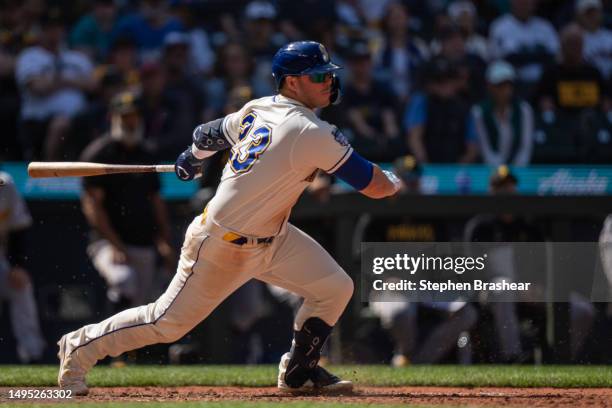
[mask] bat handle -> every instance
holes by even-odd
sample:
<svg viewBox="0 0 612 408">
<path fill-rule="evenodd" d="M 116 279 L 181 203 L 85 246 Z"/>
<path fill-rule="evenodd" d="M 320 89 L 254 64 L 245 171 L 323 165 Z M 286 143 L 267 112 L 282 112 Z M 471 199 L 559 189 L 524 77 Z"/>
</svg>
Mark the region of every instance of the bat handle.
<svg viewBox="0 0 612 408">
<path fill-rule="evenodd" d="M 159 173 L 170 172 L 174 172 L 174 165 L 172 164 L 168 165 L 155 165 L 155 172 Z"/>
</svg>

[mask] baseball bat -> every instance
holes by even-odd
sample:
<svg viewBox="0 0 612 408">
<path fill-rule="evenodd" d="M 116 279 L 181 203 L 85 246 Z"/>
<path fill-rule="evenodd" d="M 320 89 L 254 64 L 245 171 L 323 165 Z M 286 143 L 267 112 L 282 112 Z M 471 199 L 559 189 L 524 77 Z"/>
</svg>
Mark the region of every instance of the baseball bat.
<svg viewBox="0 0 612 408">
<path fill-rule="evenodd" d="M 174 172 L 174 165 L 132 165 L 110 164 L 83 162 L 31 162 L 28 166 L 28 176 L 35 178 L 60 177 L 81 177 L 105 175 L 123 173 L 149 173 L 154 172 L 158 173 L 167 172 Z"/>
</svg>

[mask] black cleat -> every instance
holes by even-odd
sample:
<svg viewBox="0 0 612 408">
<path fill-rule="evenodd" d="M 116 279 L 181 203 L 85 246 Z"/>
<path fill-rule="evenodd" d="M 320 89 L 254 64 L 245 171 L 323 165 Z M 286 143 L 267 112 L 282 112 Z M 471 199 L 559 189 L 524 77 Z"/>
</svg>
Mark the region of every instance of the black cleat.
<svg viewBox="0 0 612 408">
<path fill-rule="evenodd" d="M 286 352 L 283 356 L 279 365 L 278 389 L 284 392 L 293 393 L 336 393 L 351 392 L 353 388 L 353 384 L 351 381 L 343 380 L 327 371 L 327 370 L 317 365 L 308 379 L 301 387 L 291 387 L 287 385 L 284 379 L 287 365 L 290 359 L 290 354 Z"/>
</svg>

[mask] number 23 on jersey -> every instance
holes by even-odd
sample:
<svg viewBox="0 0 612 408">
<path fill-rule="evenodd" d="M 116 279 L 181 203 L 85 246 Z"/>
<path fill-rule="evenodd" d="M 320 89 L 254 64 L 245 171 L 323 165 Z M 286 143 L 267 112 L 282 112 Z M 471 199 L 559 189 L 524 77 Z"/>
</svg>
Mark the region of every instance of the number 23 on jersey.
<svg viewBox="0 0 612 408">
<path fill-rule="evenodd" d="M 255 162 L 265 151 L 269 146 L 271 142 L 271 129 L 268 125 L 264 125 L 254 128 L 254 123 L 257 116 L 253 111 L 243 117 L 240 124 L 240 131 L 237 144 L 233 147 L 230 161 L 230 165 L 234 173 L 238 174 L 248 172 L 252 167 Z"/>
</svg>

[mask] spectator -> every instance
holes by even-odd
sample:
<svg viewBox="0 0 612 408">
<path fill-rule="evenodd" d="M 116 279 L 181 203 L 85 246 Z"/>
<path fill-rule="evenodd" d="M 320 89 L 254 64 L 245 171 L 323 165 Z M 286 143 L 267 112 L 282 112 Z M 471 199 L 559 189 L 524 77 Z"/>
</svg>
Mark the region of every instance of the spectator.
<svg viewBox="0 0 612 408">
<path fill-rule="evenodd" d="M 484 60 L 477 56 L 467 52 L 465 38 L 462 32 L 456 27 L 452 25 L 439 32 L 439 40 L 437 44 L 439 48 L 438 54 L 452 63 L 457 69 L 459 92 L 465 99 L 473 103 L 483 98 L 485 89 L 484 80 L 484 73 L 486 66 Z"/>
<path fill-rule="evenodd" d="M 246 6 L 251 0 L 234 0 L 230 1 L 216 0 L 192 1 L 194 0 L 177 0 L 189 4 L 190 14 L 196 17 L 196 25 L 203 25 L 207 31 L 211 33 L 210 40 L 212 46 L 215 50 L 229 43 L 241 41 L 242 37 L 242 32 L 241 19 Z"/>
<path fill-rule="evenodd" d="M 515 71 L 511 65 L 503 61 L 496 61 L 489 65 L 486 76 L 488 84 L 488 98 L 473 107 L 472 112 L 480 146 L 480 150 L 484 163 L 495 166 L 506 164 L 525 166 L 529 164 L 533 145 L 534 122 L 532 109 L 527 102 L 515 97 L 514 92 Z"/>
<path fill-rule="evenodd" d="M 266 1 L 255 0 L 248 4 L 245 10 L 244 16 L 245 22 L 245 42 L 250 53 L 257 59 L 261 59 L 271 57 L 275 54 L 277 45 L 284 42 L 284 37 L 277 35 L 275 26 L 277 15 L 277 11 L 273 4 Z"/>
<path fill-rule="evenodd" d="M 0 160 L 21 160 L 21 150 L 17 136 L 18 129 L 17 125 L 20 107 L 19 93 L 15 79 L 15 72 L 16 56 L 26 45 L 26 35 L 22 30 L 26 28 L 21 25 L 22 7 L 15 1 L 10 1 L 4 4 L 0 19 L 0 90 L 0 127 L 3 131 L 3 136 L 0 140 Z"/>
<path fill-rule="evenodd" d="M 601 0 L 578 0 L 576 3 L 576 20 L 584 31 L 584 58 L 590 64 L 598 68 L 600 72 L 605 79 L 609 79 L 612 72 L 612 32 L 602 26 L 603 18 L 603 12 Z"/>
<path fill-rule="evenodd" d="M 144 143 L 149 151 L 155 155 L 158 160 L 171 161 L 175 158 L 189 141 L 194 118 L 189 108 L 182 106 L 181 96 L 173 92 L 168 83 L 168 73 L 161 65 L 154 63 L 148 63 L 142 66 L 140 73 L 141 82 L 142 114 L 144 121 Z"/>
<path fill-rule="evenodd" d="M 333 1 L 323 0 L 304 0 L 297 2 L 290 0 L 278 0 L 279 12 L 279 24 L 282 32 L 289 41 L 304 40 L 311 38 L 320 38 L 322 33 L 335 24 L 336 18 L 335 5 Z"/>
<path fill-rule="evenodd" d="M 517 82 L 519 94 L 524 97 L 530 97 L 534 86 L 540 79 L 544 66 L 552 62 L 559 49 L 559 43 L 556 32 L 550 23 L 533 15 L 538 0 L 511 0 L 511 14 L 503 15 L 492 22 L 489 35 L 489 57 L 493 59 L 503 59 L 511 63 L 517 71 Z"/>
<path fill-rule="evenodd" d="M 188 70 L 190 75 L 201 76 L 208 75 L 212 70 L 215 60 L 215 56 L 210 44 L 210 39 L 208 33 L 202 26 L 198 13 L 196 13 L 194 2 L 187 0 L 175 0 L 175 14 L 180 21 L 189 37 L 189 59 Z"/>
<path fill-rule="evenodd" d="M 105 60 L 109 52 L 113 30 L 115 30 L 117 22 L 116 15 L 117 11 L 113 0 L 94 0 L 91 12 L 81 17 L 71 31 L 70 36 L 70 44 L 76 50 L 83 52 L 88 55 L 91 60 L 99 63 Z"/>
<path fill-rule="evenodd" d="M 165 70 L 167 83 L 166 87 L 168 92 L 178 99 L 181 107 L 181 118 L 178 120 L 186 126 L 183 130 L 175 129 L 180 134 L 189 134 L 194 127 L 204 119 L 205 92 L 201 79 L 191 74 L 189 68 L 190 48 L 191 44 L 189 34 L 177 32 L 172 32 L 167 35 L 164 41 L 164 47 L 162 60 Z"/>
<path fill-rule="evenodd" d="M 164 39 L 167 34 L 174 31 L 182 31 L 183 27 L 180 21 L 169 14 L 168 5 L 166 1 L 162 0 L 141 0 L 138 12 L 126 15 L 119 20 L 113 38 L 128 37 L 134 41 L 138 49 L 140 57 L 143 62 L 148 62 L 155 61 L 159 59 Z"/>
<path fill-rule="evenodd" d="M 447 11 L 452 23 L 460 29 L 465 39 L 465 48 L 467 53 L 478 57 L 483 61 L 488 61 L 487 40 L 476 31 L 478 20 L 478 16 L 476 8 L 471 0 L 457 0 L 450 4 Z"/>
<path fill-rule="evenodd" d="M 469 220 L 465 227 L 464 238 L 465 242 L 500 243 L 487 250 L 488 261 L 492 266 L 493 279 L 505 279 L 509 281 L 516 279 L 518 262 L 512 246 L 507 243 L 516 242 L 541 242 L 545 239 L 537 225 L 528 219 L 510 214 L 503 214 L 499 216 L 487 215 L 479 215 Z M 500 362 L 522 362 L 526 358 L 521 344 L 518 303 L 509 302 L 508 293 L 490 291 L 486 306 L 493 316 Z M 592 326 L 595 311 L 593 305 L 574 292 L 570 298 L 570 341 L 572 358 L 576 358 Z M 518 193 L 518 179 L 507 166 L 500 166 L 492 174 L 489 185 L 491 195 L 513 195 Z M 531 319 L 544 313 L 542 302 L 525 305 L 526 316 Z M 506 300 L 499 302 L 497 296 L 501 296 Z"/>
<path fill-rule="evenodd" d="M 448 14 L 448 7 L 453 0 L 436 1 L 424 0 L 403 0 L 403 3 L 409 7 L 415 19 L 411 25 L 425 38 L 431 39 L 440 28 L 444 28 L 453 22 Z M 485 8 L 483 2 L 479 2 L 478 7 L 479 12 Z"/>
<path fill-rule="evenodd" d="M 39 361 L 43 356 L 45 348 L 45 342 L 41 332 L 31 277 L 25 268 L 25 263 L 27 259 L 25 235 L 32 223 L 31 216 L 11 177 L 6 173 L 0 171 L 0 226 L 0 242 L 2 246 L 0 250 L 0 300 L 8 300 L 10 307 L 10 318 L 13 334 L 17 342 L 17 356 L 20 362 L 25 364 Z"/>
<path fill-rule="evenodd" d="M 223 114 L 226 115 L 233 113 L 239 110 L 249 101 L 253 99 L 253 89 L 249 86 L 237 86 L 228 91 L 228 97 L 227 102 L 223 110 Z"/>
<path fill-rule="evenodd" d="M 391 84 L 396 97 L 403 103 L 407 102 L 415 87 L 417 74 L 426 57 L 425 44 L 420 40 L 412 37 L 408 28 L 409 13 L 404 5 L 394 1 L 388 5 L 383 21 L 383 29 L 385 41 L 376 67 L 377 77 Z"/>
<path fill-rule="evenodd" d="M 256 98 L 264 96 L 269 88 L 267 84 L 258 83 L 253 76 L 254 70 L 254 62 L 252 58 L 248 53 L 247 49 L 241 43 L 230 43 L 219 50 L 215 72 L 215 77 L 206 83 L 207 89 L 206 90 L 208 101 L 206 120 L 216 117 L 220 115 L 227 101 L 228 91 L 239 86 L 250 86 Z"/>
<path fill-rule="evenodd" d="M 96 70 L 97 82 L 96 91 L 93 96 L 85 111 L 76 118 L 74 124 L 74 128 L 79 130 L 79 139 L 73 143 L 75 154 L 80 154 L 89 143 L 107 133 L 109 129 L 109 118 L 110 116 L 108 108 L 113 97 L 117 94 L 127 89 L 125 78 L 114 66 L 107 65 L 101 67 Z"/>
<path fill-rule="evenodd" d="M 162 256 L 168 268 L 176 261 L 170 241 L 170 232 L 166 210 L 160 194 L 160 182 L 158 174 L 127 174 L 85 178 L 83 182 L 82 208 L 87 220 L 92 227 L 91 240 L 88 252 L 96 269 L 107 282 L 109 299 L 115 309 L 122 309 L 128 306 L 145 301 L 154 295 L 154 272 L 156 268 L 156 248 Z M 81 161 L 129 164 L 154 164 L 158 160 L 144 149 L 142 142 L 144 129 L 138 98 L 133 92 L 123 92 L 113 99 L 111 108 L 111 127 L 108 134 L 89 145 L 81 157 Z"/>
<path fill-rule="evenodd" d="M 397 117 L 395 112 L 396 106 L 395 99 L 388 83 L 375 80 L 373 76 L 373 67 L 371 55 L 366 42 L 358 42 L 352 46 L 349 56 L 349 80 L 344 92 L 344 104 L 346 111 L 346 123 L 352 134 L 352 145 L 369 159 L 375 161 L 389 161 L 401 154 L 402 145 Z"/>
<path fill-rule="evenodd" d="M 564 29 L 561 34 L 561 55 L 560 62 L 547 69 L 540 84 L 540 88 L 538 97 L 540 109 L 544 112 L 557 112 L 567 115 L 574 115 L 582 112 L 586 109 L 595 109 L 608 110 L 609 106 L 608 96 L 605 84 L 599 71 L 584 60 L 583 53 L 583 32 L 577 25 L 571 24 Z"/>
<path fill-rule="evenodd" d="M 134 42 L 130 37 L 118 37 L 112 43 L 109 52 L 107 63 L 119 72 L 125 82 L 125 85 L 130 88 L 138 86 L 140 82 L 138 51 Z"/>
<path fill-rule="evenodd" d="M 245 20 L 245 42 L 248 52 L 254 59 L 254 78 L 257 83 L 261 84 L 260 92 L 269 95 L 273 94 L 275 90 L 273 81 L 270 73 L 272 68 L 271 63 L 272 58 L 276 52 L 285 42 L 283 35 L 276 32 L 276 22 L 277 12 L 274 6 L 270 2 L 257 0 L 252 2 L 247 5 L 244 16 Z"/>
<path fill-rule="evenodd" d="M 18 51 L 25 47 L 33 45 L 39 39 L 40 33 L 39 21 L 44 10 L 41 10 L 40 5 L 32 4 L 32 1 L 14 0 L 5 0 L 2 4 L 2 13 L 0 13 L 0 33 L 2 34 L 1 41 L 4 47 L 6 46 L 14 51 Z"/>
<path fill-rule="evenodd" d="M 385 15 L 388 11 L 388 8 L 392 2 L 397 0 L 381 0 L 377 1 L 365 0 L 358 0 L 359 6 L 363 12 L 364 17 L 365 15 L 366 23 L 366 27 L 376 27 L 380 26 L 383 20 Z"/>
<path fill-rule="evenodd" d="M 404 117 L 404 124 L 408 145 L 417 161 L 421 163 L 472 163 L 477 159 L 478 155 L 477 141 L 468 103 L 459 97 L 459 84 L 456 71 L 447 59 L 436 57 L 425 66 L 425 94 L 415 94 L 407 108 Z"/>
<path fill-rule="evenodd" d="M 38 0 L 10 0 L 3 2 L 0 20 L 10 21 L 6 26 L 3 24 L 0 29 L 7 36 L 3 38 L 14 45 L 19 45 L 20 49 L 38 44 L 42 35 L 42 30 L 41 23 L 44 19 L 47 8 L 52 8 L 51 6 L 47 7 L 46 2 Z"/>
<path fill-rule="evenodd" d="M 51 8 L 47 12 L 42 22 L 43 33 L 40 46 L 29 47 L 20 53 L 16 65 L 16 77 L 22 100 L 20 131 L 20 138 L 23 145 L 25 160 L 43 159 L 65 159 L 63 152 L 72 119 L 86 107 L 86 92 L 93 90 L 95 84 L 92 65 L 89 59 L 83 54 L 62 48 L 64 38 L 65 28 L 59 9 Z"/>
<path fill-rule="evenodd" d="M 335 6 L 335 11 L 338 18 L 338 25 L 345 31 L 349 33 L 354 32 L 362 32 L 367 25 L 368 17 L 366 16 L 366 12 L 361 1 L 359 0 L 337 0 Z"/>
</svg>

